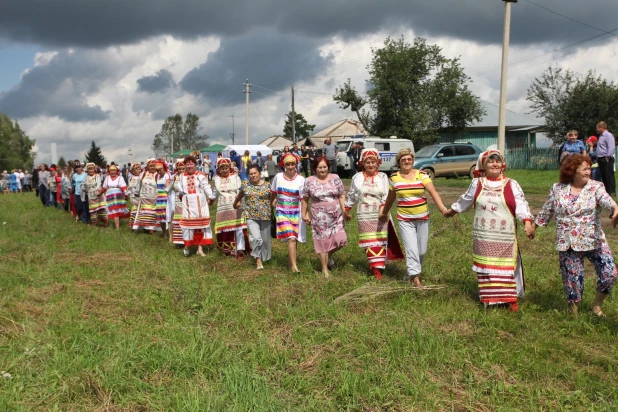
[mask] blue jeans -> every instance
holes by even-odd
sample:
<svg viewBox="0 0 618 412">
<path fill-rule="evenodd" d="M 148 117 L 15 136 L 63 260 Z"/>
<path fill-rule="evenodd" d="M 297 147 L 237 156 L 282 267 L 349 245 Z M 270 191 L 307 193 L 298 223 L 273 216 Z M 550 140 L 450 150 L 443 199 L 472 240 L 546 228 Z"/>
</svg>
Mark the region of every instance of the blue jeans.
<svg viewBox="0 0 618 412">
<path fill-rule="evenodd" d="M 87 198 L 83 201 L 81 200 L 81 196 L 76 194 L 75 196 L 76 212 L 78 216 L 80 216 L 82 222 L 87 224 L 90 223 L 89 211 L 88 206 L 88 202 Z"/>
<path fill-rule="evenodd" d="M 41 201 L 44 206 L 49 206 L 50 202 L 50 192 L 48 188 L 43 185 L 39 185 L 39 194 Z"/>
</svg>

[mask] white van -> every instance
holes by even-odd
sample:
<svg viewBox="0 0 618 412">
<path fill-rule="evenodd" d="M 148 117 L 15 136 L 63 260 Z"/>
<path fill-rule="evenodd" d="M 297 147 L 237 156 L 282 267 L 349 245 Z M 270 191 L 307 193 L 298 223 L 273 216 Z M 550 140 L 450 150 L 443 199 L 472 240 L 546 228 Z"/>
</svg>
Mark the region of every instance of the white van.
<svg viewBox="0 0 618 412">
<path fill-rule="evenodd" d="M 384 138 L 371 136 L 363 138 L 344 138 L 336 143 L 338 152 L 337 157 L 338 171 L 341 176 L 351 176 L 356 172 L 352 164 L 352 158 L 347 153 L 350 149 L 353 143 L 358 142 L 363 142 L 363 149 L 376 148 L 379 153 L 382 163 L 378 170 L 389 174 L 393 166 L 395 166 L 395 160 L 397 152 L 404 148 L 410 148 L 414 154 L 414 150 L 413 141 L 406 139 L 400 139 L 395 136 L 388 138 Z"/>
</svg>

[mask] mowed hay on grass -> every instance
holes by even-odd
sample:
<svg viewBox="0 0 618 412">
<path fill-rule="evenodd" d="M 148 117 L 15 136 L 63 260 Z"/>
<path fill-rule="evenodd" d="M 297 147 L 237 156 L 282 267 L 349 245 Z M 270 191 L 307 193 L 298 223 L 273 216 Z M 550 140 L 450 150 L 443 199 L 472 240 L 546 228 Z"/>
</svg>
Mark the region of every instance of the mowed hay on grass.
<svg viewBox="0 0 618 412">
<path fill-rule="evenodd" d="M 483 310 L 478 303 L 476 278 L 471 268 L 471 212 L 446 220 L 432 207 L 429 249 L 422 278 L 426 284 L 444 286 L 441 290 L 417 291 L 399 282 L 405 273 L 405 262 L 389 262 L 384 283 L 376 283 L 369 275 L 363 250 L 357 247 L 358 237 L 355 220 L 346 225 L 350 245 L 334 257 L 338 265 L 329 281 L 315 271 L 320 269 L 310 240 L 299 247 L 301 275 L 288 272 L 286 245 L 273 239 L 274 259 L 259 273 L 249 257 L 241 263 L 210 250 L 205 257 L 192 256 L 189 260 L 158 235 L 132 234 L 125 225 L 118 231 L 77 224 L 63 212 L 42 208 L 33 194 L 0 196 L 0 370 L 8 372 L 13 378 L 0 378 L 0 410 L 306 410 L 461 410 L 616 409 L 618 354 L 616 339 L 618 320 L 614 298 L 605 304 L 606 320 L 588 315 L 596 280 L 589 264 L 581 316 L 575 319 L 567 317 L 554 244 L 554 226 L 538 230 L 535 241 L 527 240 L 520 229 L 519 241 L 526 270 L 527 294 L 517 314 L 504 310 Z M 508 171 L 522 186 L 535 213 L 541 207 L 558 172 Z M 448 205 L 468 187 L 470 179 L 436 179 L 436 185 Z M 611 247 L 618 248 L 617 231 L 604 227 Z M 359 299 L 341 298 L 359 293 Z"/>
</svg>

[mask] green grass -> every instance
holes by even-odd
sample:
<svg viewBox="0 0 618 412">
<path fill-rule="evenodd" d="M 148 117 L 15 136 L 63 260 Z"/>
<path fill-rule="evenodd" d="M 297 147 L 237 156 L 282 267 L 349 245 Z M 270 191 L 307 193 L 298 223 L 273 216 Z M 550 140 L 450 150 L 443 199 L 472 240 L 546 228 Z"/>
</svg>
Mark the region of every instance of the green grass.
<svg viewBox="0 0 618 412">
<path fill-rule="evenodd" d="M 515 315 L 507 310 L 483 310 L 478 303 L 476 280 L 471 268 L 471 212 L 447 221 L 433 209 L 429 250 L 424 267 L 424 283 L 447 285 L 443 291 L 409 292 L 358 303 L 334 303 L 335 298 L 370 282 L 364 253 L 357 247 L 358 235 L 354 221 L 347 226 L 350 245 L 335 257 L 338 264 L 330 281 L 314 273 L 319 266 L 310 241 L 299 248 L 301 275 L 288 274 L 286 250 L 280 242 L 274 241 L 274 259 L 259 273 L 250 260 L 239 263 L 212 251 L 202 258 L 193 255 L 189 260 L 158 236 L 134 235 L 127 230 L 96 229 L 75 223 L 62 212 L 42 208 L 33 195 L 0 195 L 0 369 L 11 373 L 12 379 L 0 378 L 0 410 L 331 410 L 615 410 L 618 405 L 618 344 L 618 313 L 611 297 L 604 306 L 608 319 L 598 320 L 589 314 L 596 277 L 589 270 L 582 313 L 576 320 L 567 317 L 554 244 L 554 227 L 539 230 L 533 242 L 519 235 L 527 277 L 528 294 Z M 534 210 L 541 207 L 557 172 L 508 171 L 523 187 Z M 467 188 L 470 179 L 436 179 L 436 185 L 448 204 Z M 386 282 L 396 282 L 406 272 L 402 261 L 389 264 Z M 605 228 L 611 247 L 618 248 L 618 238 L 612 229 Z"/>
</svg>

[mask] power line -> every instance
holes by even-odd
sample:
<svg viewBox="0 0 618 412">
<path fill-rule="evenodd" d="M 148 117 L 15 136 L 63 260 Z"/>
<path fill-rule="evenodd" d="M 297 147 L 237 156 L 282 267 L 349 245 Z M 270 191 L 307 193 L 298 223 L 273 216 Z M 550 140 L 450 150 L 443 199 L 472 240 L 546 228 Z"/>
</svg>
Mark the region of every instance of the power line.
<svg viewBox="0 0 618 412">
<path fill-rule="evenodd" d="M 562 14 L 549 8 L 542 5 L 538 4 L 533 1 L 529 0 L 524 0 L 524 1 L 547 11 L 570 21 L 584 26 L 601 32 L 607 34 L 618 37 L 615 33 L 601 29 L 597 27 L 591 25 L 572 18 L 568 16 Z"/>
</svg>

